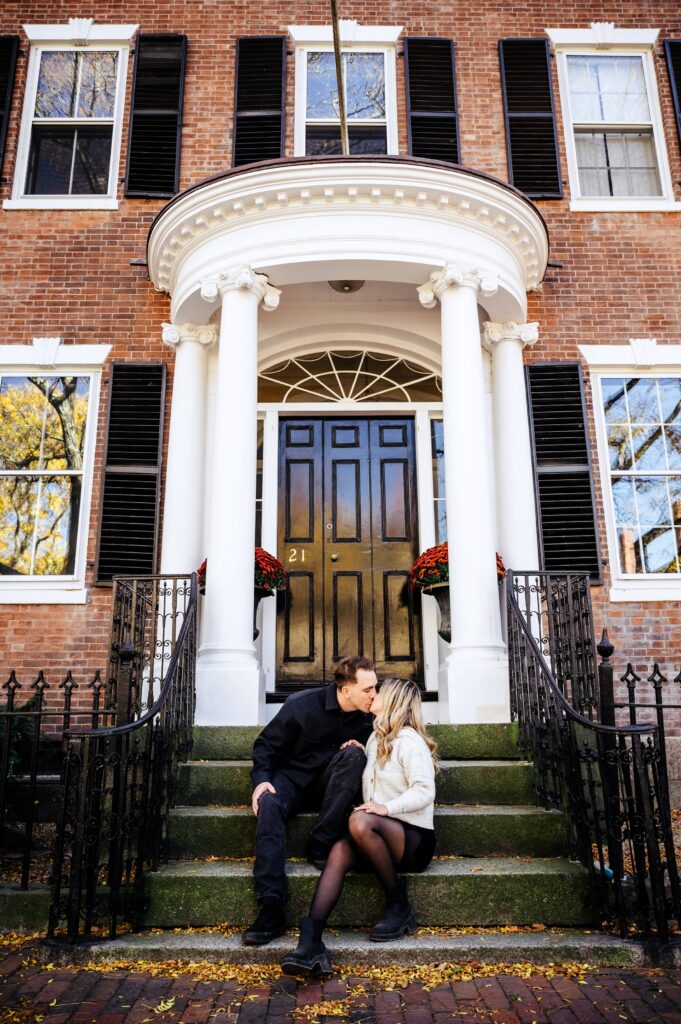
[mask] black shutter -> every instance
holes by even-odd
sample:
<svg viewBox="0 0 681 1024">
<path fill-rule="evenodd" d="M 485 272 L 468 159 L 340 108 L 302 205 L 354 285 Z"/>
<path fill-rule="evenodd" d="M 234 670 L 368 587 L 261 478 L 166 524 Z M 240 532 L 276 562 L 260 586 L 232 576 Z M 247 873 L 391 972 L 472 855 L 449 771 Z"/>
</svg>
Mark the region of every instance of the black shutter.
<svg viewBox="0 0 681 1024">
<path fill-rule="evenodd" d="M 146 575 L 155 572 L 166 369 L 163 363 L 113 363 L 111 370 L 108 432 L 99 544 L 97 580 L 106 583 L 115 575 Z"/>
<path fill-rule="evenodd" d="M 181 136 L 187 39 L 185 35 L 140 35 L 137 42 L 132 96 L 125 195 L 131 197 L 171 197 L 177 193 L 179 185 L 180 141 Z"/>
<path fill-rule="evenodd" d="M 284 152 L 284 108 L 286 37 L 250 37 L 239 39 L 237 45 L 237 56 L 233 162 L 234 166 L 282 157 Z"/>
<path fill-rule="evenodd" d="M 680 141 L 681 139 L 681 40 L 667 40 L 665 43 L 665 50 L 669 73 L 673 100 Z"/>
<path fill-rule="evenodd" d="M 529 197 L 537 199 L 553 199 L 562 197 L 562 189 L 557 140 L 548 41 L 544 39 L 506 39 L 499 42 L 502 88 L 506 128 L 509 181 Z"/>
<path fill-rule="evenodd" d="M 404 41 L 409 150 L 411 155 L 460 163 L 454 55 L 454 44 L 452 40 L 441 38 L 408 37 Z"/>
<path fill-rule="evenodd" d="M 0 172 L 2 167 L 5 143 L 7 133 L 13 86 L 15 69 L 19 43 L 19 36 L 0 36 Z"/>
<path fill-rule="evenodd" d="M 531 365 L 527 367 L 528 393 L 532 428 L 535 481 L 538 505 L 543 568 L 550 571 L 589 571 L 595 583 L 602 577 L 594 504 L 590 454 L 586 428 L 586 418 L 581 367 L 575 363 Z"/>
</svg>

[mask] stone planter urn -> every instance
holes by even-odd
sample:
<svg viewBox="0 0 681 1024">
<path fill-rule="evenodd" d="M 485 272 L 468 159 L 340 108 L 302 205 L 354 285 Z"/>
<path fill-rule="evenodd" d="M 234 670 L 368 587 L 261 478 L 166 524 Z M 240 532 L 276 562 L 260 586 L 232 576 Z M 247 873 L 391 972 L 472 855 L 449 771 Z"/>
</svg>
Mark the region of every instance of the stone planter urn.
<svg viewBox="0 0 681 1024">
<path fill-rule="evenodd" d="M 449 582 L 445 582 L 434 584 L 422 588 L 422 593 L 432 595 L 437 602 L 440 614 L 440 624 L 438 630 L 439 635 L 449 644 L 451 641 L 451 630 L 450 599 Z"/>
<path fill-rule="evenodd" d="M 255 641 L 259 635 L 259 631 L 256 626 L 256 621 L 260 600 L 263 598 L 274 595 L 277 591 L 256 586 L 254 589 L 254 610 L 253 633 L 253 640 Z"/>
</svg>

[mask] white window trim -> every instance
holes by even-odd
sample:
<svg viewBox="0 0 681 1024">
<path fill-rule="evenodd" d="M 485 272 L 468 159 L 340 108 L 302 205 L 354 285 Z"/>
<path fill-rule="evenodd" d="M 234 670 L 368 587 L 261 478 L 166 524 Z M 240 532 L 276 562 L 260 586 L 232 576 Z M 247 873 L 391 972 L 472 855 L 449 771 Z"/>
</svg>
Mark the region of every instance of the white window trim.
<svg viewBox="0 0 681 1024">
<path fill-rule="evenodd" d="M 564 134 L 571 194 L 570 209 L 576 212 L 643 212 L 681 210 L 681 203 L 675 200 L 659 99 L 653 54 L 653 47 L 660 29 L 642 30 L 615 29 L 610 23 L 594 24 L 588 29 L 576 30 L 545 29 L 556 51 L 558 75 Z M 661 197 L 584 197 L 580 196 L 579 175 L 570 102 L 567 62 L 567 55 L 590 55 L 605 51 L 611 55 L 641 56 L 650 111 L 654 145 L 662 193 Z"/>
<path fill-rule="evenodd" d="M 402 26 L 360 26 L 354 21 L 341 21 L 339 26 L 343 51 L 374 52 L 383 53 L 385 60 L 386 144 L 386 155 L 398 155 L 397 103 L 396 92 L 396 59 L 395 44 L 402 30 Z M 311 51 L 333 51 L 333 38 L 331 26 L 294 26 L 287 28 L 296 46 L 295 75 L 294 156 L 305 156 L 305 146 L 307 103 L 307 53 Z"/>
<path fill-rule="evenodd" d="M 0 605 L 49 604 L 86 604 L 87 590 L 84 583 L 86 567 L 92 488 L 94 473 L 95 451 L 102 367 L 111 350 L 111 345 L 62 345 L 59 339 L 36 338 L 33 345 L 8 345 L 0 347 L 0 374 L 55 373 L 59 374 L 88 375 L 91 381 L 84 451 L 81 504 L 78 523 L 78 550 L 75 571 L 72 576 L 34 578 L 28 581 L 20 577 L 0 576 Z"/>
<path fill-rule="evenodd" d="M 590 368 L 599 468 L 601 478 L 611 581 L 609 600 L 615 602 L 676 601 L 681 600 L 681 576 L 671 579 L 663 574 L 632 575 L 620 573 L 617 540 L 617 535 L 611 486 L 611 470 L 608 454 L 607 433 L 603 411 L 601 378 L 616 375 L 657 377 L 667 375 L 681 375 L 681 345 L 658 346 L 653 339 L 632 339 L 629 345 L 581 345 L 578 349 Z"/>
<path fill-rule="evenodd" d="M 24 25 L 23 28 L 31 44 L 14 176 L 12 196 L 3 202 L 3 209 L 100 210 L 114 210 L 119 208 L 117 192 L 129 49 L 131 39 L 137 30 L 138 25 L 93 25 L 90 19 L 72 19 L 68 25 Z M 41 55 L 46 50 L 116 50 L 119 54 L 109 176 L 109 190 L 106 195 L 40 196 L 29 196 L 24 193 L 28 164 L 35 102 Z"/>
</svg>

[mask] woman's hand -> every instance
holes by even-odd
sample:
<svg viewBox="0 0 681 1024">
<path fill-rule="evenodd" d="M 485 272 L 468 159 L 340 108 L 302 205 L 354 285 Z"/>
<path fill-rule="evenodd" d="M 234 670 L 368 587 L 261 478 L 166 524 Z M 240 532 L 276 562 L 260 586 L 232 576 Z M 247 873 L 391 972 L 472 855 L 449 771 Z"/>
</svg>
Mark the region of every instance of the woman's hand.
<svg viewBox="0 0 681 1024">
<path fill-rule="evenodd" d="M 344 742 L 340 747 L 340 750 L 353 746 L 358 748 L 366 753 L 365 747 L 361 743 L 355 739 L 350 739 Z"/>
<path fill-rule="evenodd" d="M 368 801 L 354 808 L 357 811 L 364 811 L 368 813 L 376 814 L 382 816 L 388 816 L 388 808 L 383 804 L 372 801 Z"/>
</svg>

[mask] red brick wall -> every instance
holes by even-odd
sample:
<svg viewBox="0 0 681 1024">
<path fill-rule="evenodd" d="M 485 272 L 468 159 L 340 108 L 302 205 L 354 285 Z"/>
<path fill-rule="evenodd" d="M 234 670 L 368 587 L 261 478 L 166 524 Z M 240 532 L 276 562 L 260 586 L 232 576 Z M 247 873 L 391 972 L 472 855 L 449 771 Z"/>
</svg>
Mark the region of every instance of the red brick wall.
<svg viewBox="0 0 681 1024">
<path fill-rule="evenodd" d="M 163 201 L 123 200 L 117 212 L 0 211 L 0 316 L 4 343 L 28 343 L 33 336 L 60 335 L 66 343 L 110 342 L 116 359 L 168 358 L 160 339 L 160 323 L 168 317 L 168 297 L 154 292 L 143 268 L 130 266 L 130 260 L 144 256 L 147 230 Z M 660 344 L 681 343 L 681 252 L 678 213 L 603 214 L 570 212 L 566 201 L 538 203 L 551 233 L 551 259 L 563 263 L 562 269 L 550 269 L 542 286 L 529 297 L 529 319 L 540 321 L 541 338 L 527 358 L 538 361 L 578 359 L 578 343 L 625 343 L 631 336 L 656 337 Z M 649 4 L 613 2 L 606 5 L 528 0 L 520 6 L 480 0 L 474 5 L 436 5 L 345 1 L 340 14 L 367 24 L 403 24 L 406 34 L 447 36 L 455 39 L 462 163 L 506 180 L 507 168 L 497 45 L 499 38 L 541 35 L 545 27 L 587 27 L 592 19 L 613 21 L 617 27 L 660 28 L 655 61 L 668 152 L 677 200 L 681 200 L 681 155 L 661 42 L 667 37 L 681 38 L 678 0 Z M 100 3 L 97 22 L 138 22 L 143 32 L 186 32 L 189 38 L 181 172 L 182 189 L 231 165 L 235 41 L 240 35 L 285 33 L 288 23 L 328 23 L 328 5 L 310 2 L 254 4 L 191 0 L 163 4 L 156 0 Z M 86 606 L 0 606 L 0 634 L 3 639 L 2 671 L 14 667 L 24 682 L 42 667 L 53 684 L 68 667 L 81 683 L 105 663 L 110 590 L 91 588 Z M 679 604 L 608 604 L 609 571 L 606 566 L 604 587 L 593 588 L 598 626 L 607 625 L 619 658 L 631 660 L 640 668 L 657 658 L 675 673 L 681 668 Z M 0 33 L 18 33 L 23 22 L 52 23 L 94 12 L 75 3 L 5 2 L 0 7 Z M 0 199 L 10 195 L 29 47 L 23 35 L 0 190 Z M 88 584 L 95 558 L 108 375 L 104 373 L 88 553 Z M 293 152 L 294 59 L 290 55 L 287 64 L 287 155 Z M 397 60 L 400 150 L 406 152 L 403 61 Z M 554 80 L 563 176 L 567 175 L 558 89 Z M 603 557 L 607 557 L 600 482 L 595 472 Z M 119 176 L 122 184 L 127 137 L 127 111 Z M 129 107 L 131 61 L 125 102 Z M 173 388 L 170 360 L 168 402 Z"/>
</svg>

